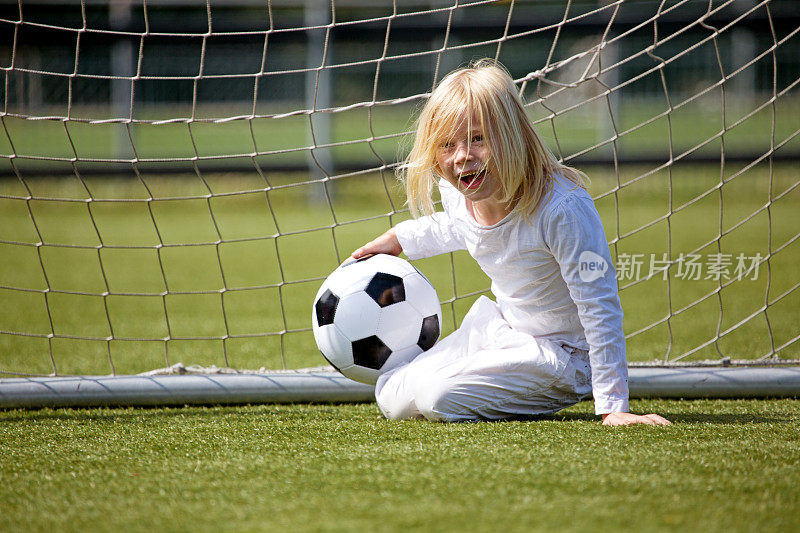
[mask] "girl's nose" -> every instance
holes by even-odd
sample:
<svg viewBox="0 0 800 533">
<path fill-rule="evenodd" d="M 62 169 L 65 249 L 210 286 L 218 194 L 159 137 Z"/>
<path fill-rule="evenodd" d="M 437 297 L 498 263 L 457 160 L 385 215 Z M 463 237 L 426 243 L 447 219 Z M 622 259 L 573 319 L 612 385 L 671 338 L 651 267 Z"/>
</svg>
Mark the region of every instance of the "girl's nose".
<svg viewBox="0 0 800 533">
<path fill-rule="evenodd" d="M 454 157 L 454 163 L 459 164 L 468 161 L 471 157 L 470 146 L 466 143 L 458 143 L 455 150 Z"/>
</svg>

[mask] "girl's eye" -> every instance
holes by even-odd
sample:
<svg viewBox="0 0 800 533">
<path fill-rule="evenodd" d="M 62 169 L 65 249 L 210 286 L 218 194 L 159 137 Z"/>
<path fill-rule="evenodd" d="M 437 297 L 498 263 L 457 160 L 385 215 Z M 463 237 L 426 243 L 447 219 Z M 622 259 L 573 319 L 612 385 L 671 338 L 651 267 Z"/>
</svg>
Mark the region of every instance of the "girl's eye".
<svg viewBox="0 0 800 533">
<path fill-rule="evenodd" d="M 478 134 L 473 136 L 471 142 L 476 143 L 481 142 L 483 141 L 483 137 L 482 134 Z"/>
</svg>

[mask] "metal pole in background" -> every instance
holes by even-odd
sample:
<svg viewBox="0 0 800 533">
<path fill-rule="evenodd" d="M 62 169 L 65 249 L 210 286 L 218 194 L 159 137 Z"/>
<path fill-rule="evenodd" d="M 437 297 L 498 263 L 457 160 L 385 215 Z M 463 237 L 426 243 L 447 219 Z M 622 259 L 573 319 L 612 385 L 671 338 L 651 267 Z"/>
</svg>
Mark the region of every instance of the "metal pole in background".
<svg viewBox="0 0 800 533">
<path fill-rule="evenodd" d="M 306 29 L 307 39 L 306 66 L 310 69 L 305 76 L 306 107 L 311 111 L 332 107 L 332 77 L 330 69 L 324 67 L 332 63 L 330 42 L 326 40 L 327 32 L 325 28 Z M 312 149 L 307 156 L 309 180 L 321 180 L 336 173 L 330 147 L 321 149 Z M 330 144 L 332 137 L 331 115 L 327 113 L 319 113 L 313 112 L 309 117 L 308 145 L 315 146 Z M 332 16 L 331 7 L 323 0 L 305 0 L 304 24 L 306 28 L 328 25 Z M 309 200 L 322 201 L 325 197 L 322 187 L 314 187 L 309 196 Z"/>
<path fill-rule="evenodd" d="M 133 104 L 132 100 L 133 92 L 133 79 L 134 51 L 130 40 L 118 36 L 111 48 L 111 69 L 113 77 L 111 84 L 111 106 L 113 118 L 120 119 L 132 120 Z M 115 126 L 115 131 L 111 138 L 111 152 L 116 159 L 130 159 L 134 156 L 129 133 L 124 125 Z M 115 0 L 109 4 L 109 21 L 112 29 L 121 29 L 126 28 L 131 19 L 131 0 Z"/>
<path fill-rule="evenodd" d="M 211 374 L 51 377 L 0 379 L 0 409 L 53 407 L 148 406 L 312 402 L 366 402 L 374 400 L 374 387 L 353 381 L 334 371 L 298 372 L 258 374 Z M 630 398 L 793 398 L 800 397 L 800 366 L 771 367 L 715 367 L 633 367 L 629 369 Z"/>
</svg>

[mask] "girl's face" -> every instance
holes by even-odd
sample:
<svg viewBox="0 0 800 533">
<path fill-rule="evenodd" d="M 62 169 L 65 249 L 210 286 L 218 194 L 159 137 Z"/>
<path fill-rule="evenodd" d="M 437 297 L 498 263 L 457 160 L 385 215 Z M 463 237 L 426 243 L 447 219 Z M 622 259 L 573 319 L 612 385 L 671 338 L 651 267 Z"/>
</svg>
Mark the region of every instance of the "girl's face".
<svg viewBox="0 0 800 533">
<path fill-rule="evenodd" d="M 499 181 L 489 166 L 490 153 L 484 141 L 484 135 L 481 123 L 478 117 L 473 115 L 470 122 L 463 116 L 451 139 L 442 144 L 438 149 L 437 158 L 438 167 L 442 177 L 473 202 L 492 200 L 500 191 Z"/>
</svg>

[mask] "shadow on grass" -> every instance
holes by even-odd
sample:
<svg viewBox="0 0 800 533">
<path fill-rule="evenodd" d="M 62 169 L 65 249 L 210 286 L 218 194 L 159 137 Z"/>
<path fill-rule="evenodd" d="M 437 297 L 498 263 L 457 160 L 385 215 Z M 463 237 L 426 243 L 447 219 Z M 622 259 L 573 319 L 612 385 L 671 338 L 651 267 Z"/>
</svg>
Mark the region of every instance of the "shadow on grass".
<svg viewBox="0 0 800 533">
<path fill-rule="evenodd" d="M 792 421 L 789 417 L 781 416 L 770 416 L 742 413 L 691 413 L 669 412 L 659 412 L 659 414 L 674 424 L 708 424 L 731 425 L 787 423 Z M 601 417 L 586 413 L 557 413 L 553 415 L 532 418 L 528 420 L 569 421 L 599 422 Z"/>
<path fill-rule="evenodd" d="M 658 413 L 674 423 L 687 424 L 708 424 L 731 425 L 760 424 L 787 423 L 793 421 L 789 418 L 780 416 L 768 416 L 749 414 L 737 414 L 725 413 L 721 414 L 705 413 Z"/>
<path fill-rule="evenodd" d="M 731 425 L 789 423 L 793 421 L 791 417 L 787 417 L 780 414 L 775 416 L 741 413 L 684 413 L 667 411 L 657 413 L 674 424 L 708 424 Z M 491 423 L 500 422 L 575 422 L 600 423 L 601 419 L 599 415 L 595 415 L 591 413 L 569 412 L 546 415 L 516 417 L 495 421 L 486 421 Z"/>
</svg>

